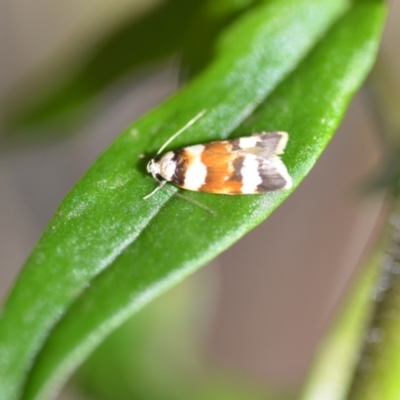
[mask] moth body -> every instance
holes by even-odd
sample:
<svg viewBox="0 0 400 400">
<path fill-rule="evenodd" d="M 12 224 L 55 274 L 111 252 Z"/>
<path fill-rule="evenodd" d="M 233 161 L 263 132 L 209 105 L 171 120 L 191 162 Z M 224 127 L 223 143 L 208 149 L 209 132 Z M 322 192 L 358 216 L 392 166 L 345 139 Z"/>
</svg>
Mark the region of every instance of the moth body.
<svg viewBox="0 0 400 400">
<path fill-rule="evenodd" d="M 292 180 L 285 166 L 279 156 L 284 151 L 289 135 L 285 132 L 262 132 L 251 136 L 222 141 L 218 141 L 186 147 L 178 150 L 168 152 L 158 158 L 150 160 L 147 170 L 162 186 L 166 181 L 187 190 L 230 195 L 239 194 L 254 194 L 292 188 Z"/>
</svg>

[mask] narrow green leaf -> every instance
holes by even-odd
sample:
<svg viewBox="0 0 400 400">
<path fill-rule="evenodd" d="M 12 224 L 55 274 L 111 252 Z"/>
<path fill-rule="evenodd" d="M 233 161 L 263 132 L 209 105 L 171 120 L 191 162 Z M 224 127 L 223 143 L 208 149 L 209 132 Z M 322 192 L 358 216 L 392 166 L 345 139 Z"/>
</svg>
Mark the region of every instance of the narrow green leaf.
<svg viewBox="0 0 400 400">
<path fill-rule="evenodd" d="M 347 399 L 358 400 L 371 400 L 376 399 L 395 400 L 400 397 L 400 383 L 399 379 L 400 363 L 400 344 L 399 340 L 400 320 L 400 276 L 399 272 L 400 258 L 400 204 L 398 190 L 393 195 L 387 222 L 387 235 L 386 242 L 381 250 L 380 258 L 375 267 L 379 269 L 379 276 L 376 280 L 373 294 L 374 301 L 371 306 L 373 310 L 370 317 L 369 326 L 365 330 L 357 367 L 354 373 L 353 379 Z"/>
<path fill-rule="evenodd" d="M 106 335 L 149 301 L 211 259 L 267 217 L 288 195 L 288 191 L 254 196 L 228 196 L 194 193 L 186 194 L 213 209 L 215 216 L 172 194 L 177 189 L 163 190 L 145 202 L 142 197 L 154 188 L 155 183 L 146 173 L 142 154 L 154 154 L 164 141 L 202 109 L 207 109 L 207 114 L 174 142 L 174 147 L 265 130 L 288 130 L 290 138 L 284 159 L 296 186 L 304 178 L 330 139 L 341 118 L 350 99 L 371 67 L 383 25 L 384 7 L 380 2 L 368 2 L 355 5 L 343 16 L 350 4 L 344 0 L 285 0 L 262 5 L 240 20 L 220 38 L 216 60 L 206 71 L 181 92 L 126 130 L 99 159 L 65 199 L 26 264 L 3 310 L 0 320 L 0 390 L 4 400 L 19 399 L 28 371 L 32 367 L 23 395 L 24 399 L 44 399 L 57 390 L 74 369 Z M 324 38 L 326 32 L 339 17 L 339 21 Z M 46 339 L 44 347 L 35 360 Z"/>
</svg>

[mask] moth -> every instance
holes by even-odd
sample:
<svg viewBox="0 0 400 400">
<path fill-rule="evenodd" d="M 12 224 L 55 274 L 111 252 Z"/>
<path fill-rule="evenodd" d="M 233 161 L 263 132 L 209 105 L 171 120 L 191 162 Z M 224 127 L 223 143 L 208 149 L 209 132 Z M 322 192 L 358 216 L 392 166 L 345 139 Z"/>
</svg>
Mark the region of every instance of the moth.
<svg viewBox="0 0 400 400">
<path fill-rule="evenodd" d="M 286 167 L 278 155 L 283 153 L 288 140 L 288 134 L 284 132 L 266 132 L 256 133 L 250 136 L 195 145 L 172 151 L 168 151 L 164 155 L 158 156 L 168 144 L 184 130 L 190 126 L 206 112 L 203 110 L 170 138 L 158 151 L 156 157 L 150 160 L 147 166 L 147 170 L 159 184 L 154 191 L 143 198 L 147 199 L 151 196 L 168 182 L 187 190 L 229 195 L 246 194 L 254 194 L 292 188 L 292 180 Z"/>
</svg>

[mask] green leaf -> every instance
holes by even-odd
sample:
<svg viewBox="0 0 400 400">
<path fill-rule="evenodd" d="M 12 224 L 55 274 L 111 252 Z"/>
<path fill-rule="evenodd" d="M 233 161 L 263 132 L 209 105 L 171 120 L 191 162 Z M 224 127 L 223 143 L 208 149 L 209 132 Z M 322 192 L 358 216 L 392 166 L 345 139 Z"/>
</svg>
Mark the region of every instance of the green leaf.
<svg viewBox="0 0 400 400">
<path fill-rule="evenodd" d="M 26 264 L 0 316 L 0 390 L 4 400 L 48 398 L 105 336 L 148 302 L 214 257 L 267 217 L 289 195 L 288 191 L 249 196 L 227 196 L 197 193 L 184 194 L 216 211 L 216 217 L 185 200 L 174 196 L 175 188 L 161 191 L 146 201 L 141 198 L 155 188 L 155 183 L 145 172 L 144 154 L 154 155 L 162 143 L 202 109 L 207 109 L 207 114 L 174 142 L 174 148 L 209 140 L 250 134 L 258 131 L 287 130 L 290 138 L 284 159 L 296 187 L 310 170 L 332 136 L 343 115 L 350 98 L 359 87 L 373 63 L 383 24 L 385 9 L 380 1 L 356 3 L 340 0 L 287 0 L 264 3 L 239 20 L 219 38 L 216 58 L 206 71 L 178 94 L 128 128 L 98 160 L 64 200 Z"/>
</svg>

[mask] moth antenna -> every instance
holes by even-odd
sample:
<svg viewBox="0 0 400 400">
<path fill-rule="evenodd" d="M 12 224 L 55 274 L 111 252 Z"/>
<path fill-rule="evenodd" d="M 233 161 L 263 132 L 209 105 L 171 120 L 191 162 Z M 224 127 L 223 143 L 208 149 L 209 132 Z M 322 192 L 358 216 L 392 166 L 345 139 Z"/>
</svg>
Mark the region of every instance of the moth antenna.
<svg viewBox="0 0 400 400">
<path fill-rule="evenodd" d="M 155 155 L 159 155 L 165 148 L 168 145 L 178 136 L 188 128 L 192 125 L 206 113 L 206 110 L 204 109 L 193 118 L 189 121 L 183 127 L 170 137 L 158 151 Z"/>
<path fill-rule="evenodd" d="M 165 185 L 167 181 L 159 181 L 158 180 L 159 184 L 152 192 L 147 195 L 143 197 L 143 200 L 147 200 L 149 198 L 153 195 Z"/>
</svg>

